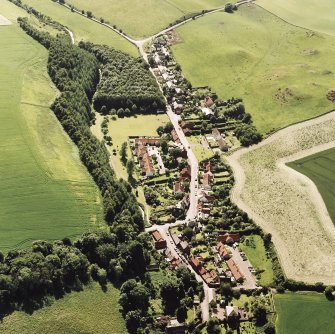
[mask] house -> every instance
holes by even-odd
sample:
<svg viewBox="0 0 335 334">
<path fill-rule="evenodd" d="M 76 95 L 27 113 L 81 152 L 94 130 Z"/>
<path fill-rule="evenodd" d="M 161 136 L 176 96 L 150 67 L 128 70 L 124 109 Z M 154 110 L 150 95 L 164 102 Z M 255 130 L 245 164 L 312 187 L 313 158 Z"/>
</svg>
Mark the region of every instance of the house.
<svg viewBox="0 0 335 334">
<path fill-rule="evenodd" d="M 208 205 L 214 202 L 215 198 L 215 196 L 209 195 L 205 192 L 203 190 L 200 194 L 198 201 L 200 202 L 204 205 Z"/>
<path fill-rule="evenodd" d="M 209 272 L 205 270 L 205 273 L 201 275 L 203 279 L 208 286 L 212 288 L 218 287 L 220 283 L 220 279 L 216 272 L 212 270 L 212 271 Z"/>
<path fill-rule="evenodd" d="M 179 257 L 178 259 L 174 258 L 169 262 L 169 265 L 172 270 L 173 269 L 177 268 L 178 267 L 184 263 L 182 261 Z"/>
<path fill-rule="evenodd" d="M 175 129 L 174 128 L 171 132 L 172 140 L 178 144 L 180 144 L 180 140 L 178 135 Z"/>
<path fill-rule="evenodd" d="M 191 136 L 192 132 L 191 129 L 187 128 L 183 128 L 183 133 L 184 131 L 185 136 Z"/>
<path fill-rule="evenodd" d="M 188 243 L 189 242 L 183 241 L 182 240 L 179 244 L 179 247 L 181 251 L 185 254 L 189 255 L 190 253 L 191 248 L 190 247 Z"/>
<path fill-rule="evenodd" d="M 211 97 L 210 96 L 206 96 L 204 100 L 204 103 L 205 107 L 210 108 L 214 103 Z"/>
<path fill-rule="evenodd" d="M 181 182 L 180 181 L 176 181 L 174 185 L 174 193 L 177 194 L 183 194 L 184 192 L 183 186 Z"/>
<path fill-rule="evenodd" d="M 179 245 L 181 241 L 177 234 L 172 234 L 171 236 L 176 246 L 180 246 Z"/>
<path fill-rule="evenodd" d="M 182 178 L 191 180 L 191 168 L 189 164 L 188 166 L 182 169 L 180 173 L 180 175 Z"/>
<path fill-rule="evenodd" d="M 201 110 L 206 116 L 211 115 L 215 114 L 214 113 L 210 108 L 204 107 L 205 108 L 201 108 Z"/>
<path fill-rule="evenodd" d="M 194 256 L 192 256 L 189 260 L 189 262 L 193 269 L 198 273 L 201 268 L 205 269 L 202 266 L 202 264 L 198 258 Z"/>
<path fill-rule="evenodd" d="M 158 249 L 165 249 L 167 246 L 166 240 L 164 239 L 163 238 L 159 231 L 158 232 L 157 230 L 152 233 L 152 236 L 154 240 L 155 248 Z"/>
<path fill-rule="evenodd" d="M 226 234 L 222 234 L 217 237 L 217 241 L 220 242 L 228 244 L 233 244 L 240 241 L 240 237 L 239 233 L 224 233 Z"/>
<path fill-rule="evenodd" d="M 243 274 L 240 271 L 234 260 L 231 258 L 227 260 L 226 259 L 226 263 L 234 278 L 236 282 L 243 282 L 244 278 Z"/>
<path fill-rule="evenodd" d="M 217 128 L 213 128 L 212 130 L 212 134 L 213 138 L 217 141 L 221 139 L 222 137 L 220 132 Z"/>
<path fill-rule="evenodd" d="M 206 172 L 213 172 L 214 168 L 214 167 L 211 162 L 212 161 L 209 161 L 204 164 L 204 168 Z"/>
<path fill-rule="evenodd" d="M 237 306 L 226 306 L 226 310 L 225 308 L 227 320 L 238 319 L 239 319 L 240 315 L 239 317 L 239 310 Z"/>
<path fill-rule="evenodd" d="M 231 256 L 231 251 L 225 247 L 225 246 L 222 242 L 218 242 L 217 247 L 218 252 L 221 258 L 221 259 L 226 260 L 230 258 Z"/>
<path fill-rule="evenodd" d="M 135 147 L 142 145 L 146 146 L 147 145 L 159 146 L 160 142 L 160 138 L 158 137 L 143 137 L 143 136 L 135 139 Z"/>
<path fill-rule="evenodd" d="M 176 102 L 178 101 L 174 101 L 172 104 L 173 109 L 176 113 L 179 112 L 180 112 L 184 109 L 184 105 L 181 103 Z"/>
<path fill-rule="evenodd" d="M 202 186 L 204 190 L 211 190 L 212 186 L 214 182 L 214 177 L 212 173 L 211 172 L 207 172 L 203 174 L 203 177 Z"/>
<path fill-rule="evenodd" d="M 194 127 L 194 123 L 192 122 L 185 122 L 183 119 L 180 123 L 180 125 L 182 129 L 187 128 L 192 129 Z"/>
<path fill-rule="evenodd" d="M 184 323 L 180 323 L 176 320 L 178 319 L 171 319 L 167 326 L 166 325 L 165 332 L 167 334 L 185 334 L 186 330 L 186 326 Z"/>
<path fill-rule="evenodd" d="M 225 140 L 222 138 L 218 140 L 217 139 L 217 143 L 221 151 L 226 152 L 229 150 L 229 147 Z"/>
</svg>

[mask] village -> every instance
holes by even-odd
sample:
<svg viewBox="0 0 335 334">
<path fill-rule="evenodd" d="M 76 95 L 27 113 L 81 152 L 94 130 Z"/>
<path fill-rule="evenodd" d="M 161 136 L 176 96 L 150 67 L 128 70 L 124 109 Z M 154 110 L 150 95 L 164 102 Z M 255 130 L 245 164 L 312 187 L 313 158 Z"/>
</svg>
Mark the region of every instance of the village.
<svg viewBox="0 0 335 334">
<path fill-rule="evenodd" d="M 183 76 L 170 51 L 168 45 L 173 36 L 167 34 L 154 42 L 149 49 L 149 61 L 151 68 L 167 99 L 170 119 L 175 121 L 157 129 L 158 136 L 142 136 L 129 138 L 133 159 L 137 166 L 138 176 L 144 190 L 145 199 L 151 210 L 147 232 L 151 233 L 153 246 L 165 264 L 164 271 L 167 275 L 181 267 L 187 267 L 203 287 L 204 295 L 193 300 L 194 314 L 199 314 L 198 321 L 204 323 L 211 319 L 216 319 L 228 328 L 245 328 L 254 326 L 253 317 L 249 303 L 257 294 L 269 310 L 273 307 L 270 294 L 259 283 L 259 268 L 254 268 L 244 252 L 240 248 L 240 243 L 246 240 L 245 236 L 254 233 L 252 225 L 242 212 L 230 202 L 228 194 L 233 182 L 233 177 L 230 169 L 224 162 L 222 153 L 233 151 L 241 145 L 233 130 L 243 121 L 226 116 L 225 110 L 240 103 L 238 99 L 219 101 L 215 93 L 209 87 L 193 88 Z M 179 321 L 173 317 L 160 316 L 158 310 L 156 323 L 163 324 L 166 333 L 186 333 L 188 320 L 195 321 L 196 317 Z M 190 157 L 196 145 L 201 146 L 201 153 L 194 154 L 198 163 L 192 164 Z M 153 263 L 150 267 L 150 271 L 161 271 L 160 266 Z M 240 294 L 246 294 L 244 305 L 238 301 Z M 234 296 L 233 300 L 223 291 L 228 290 Z"/>
</svg>

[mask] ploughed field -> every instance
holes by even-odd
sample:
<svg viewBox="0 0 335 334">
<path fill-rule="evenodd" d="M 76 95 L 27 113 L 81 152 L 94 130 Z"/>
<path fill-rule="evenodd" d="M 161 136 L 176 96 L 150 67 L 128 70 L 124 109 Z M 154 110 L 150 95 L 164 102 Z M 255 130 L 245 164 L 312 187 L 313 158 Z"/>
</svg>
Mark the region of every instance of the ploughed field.
<svg viewBox="0 0 335 334">
<path fill-rule="evenodd" d="M 254 123 L 260 132 L 266 133 L 275 128 L 279 128 L 329 111 L 334 108 L 334 103 L 328 100 L 326 96 L 329 90 L 334 89 L 335 67 L 335 37 L 316 33 L 305 29 L 294 27 L 256 5 L 245 4 L 232 14 L 220 12 L 197 19 L 176 29 L 182 41 L 171 48 L 186 77 L 195 86 L 210 85 L 218 94 L 223 99 L 234 97 L 242 98 L 245 104 L 246 111 L 252 114 Z"/>
<path fill-rule="evenodd" d="M 124 321 L 120 312 L 118 303 L 119 291 L 111 285 L 107 285 L 107 291 L 103 292 L 97 283 L 92 283 L 81 292 L 74 292 L 66 295 L 62 298 L 53 302 L 50 306 L 46 306 L 30 315 L 24 312 L 16 312 L 6 317 L 0 325 L 0 332 L 3 334 L 69 334 L 88 333 L 101 334 L 109 333 L 118 334 L 123 334 L 127 332 Z"/>
<path fill-rule="evenodd" d="M 280 0 L 282 1 L 274 0 L 257 0 L 257 4 L 292 24 L 331 35 L 335 35 L 335 8 L 333 0 Z"/>
<path fill-rule="evenodd" d="M 114 32 L 110 29 L 88 19 L 78 14 L 73 12 L 59 4 L 50 0 L 24 0 L 21 2 L 34 8 L 43 14 L 48 16 L 65 26 L 73 32 L 75 41 L 75 43 L 82 41 L 89 41 L 96 44 L 105 44 L 132 55 L 133 56 L 138 56 L 138 52 L 136 47 Z M 9 1 L 6 0 L 0 0 L 0 3 Z"/>
<path fill-rule="evenodd" d="M 335 308 L 335 303 L 328 301 L 323 294 L 303 293 L 286 293 L 284 294 L 277 294 L 275 297 L 275 305 L 278 316 L 276 324 L 276 327 L 278 334 L 302 334 L 300 333 L 309 334 L 334 334 L 335 320 L 334 316 Z"/>
<path fill-rule="evenodd" d="M 238 206 L 249 214 L 251 218 L 267 232 L 271 233 L 284 270 L 287 276 L 294 279 L 312 283 L 320 281 L 329 284 L 334 284 L 335 254 L 334 244 L 335 240 L 335 227 L 330 218 L 323 200 L 316 187 L 310 179 L 290 168 L 285 164 L 335 146 L 335 111 L 328 114 L 312 120 L 294 125 L 279 131 L 259 144 L 247 149 L 242 149 L 228 157 L 228 161 L 233 169 L 236 182 L 232 192 L 232 199 Z"/>
<path fill-rule="evenodd" d="M 335 149 L 330 149 L 324 151 L 290 163 L 288 163 L 288 166 L 305 175 L 313 181 L 317 187 L 326 205 L 331 218 L 335 225 L 335 205 L 334 207 L 335 199 Z"/>
<path fill-rule="evenodd" d="M 63 130 L 49 107 L 57 95 L 57 91 L 51 83 L 46 70 L 47 50 L 25 34 L 18 26 L 14 25 L 0 27 L 0 141 L 1 145 L 0 166 L 0 249 L 4 251 L 25 246 L 33 240 L 40 239 L 50 240 L 77 235 L 91 228 L 96 228 L 102 221 L 102 211 L 98 189 L 81 163 L 76 149 Z M 6 14 L 5 10 L 1 13 Z"/>
<path fill-rule="evenodd" d="M 212 9 L 224 6 L 229 1 L 225 0 L 222 1 L 218 0 L 121 0 L 123 1 L 111 0 L 107 1 L 103 0 L 70 0 L 66 2 L 79 9 L 92 12 L 97 18 L 101 17 L 120 28 L 129 35 L 135 38 L 141 38 L 152 35 L 167 27 L 171 23 L 183 17 L 193 13 L 198 13 L 205 9 Z"/>
</svg>

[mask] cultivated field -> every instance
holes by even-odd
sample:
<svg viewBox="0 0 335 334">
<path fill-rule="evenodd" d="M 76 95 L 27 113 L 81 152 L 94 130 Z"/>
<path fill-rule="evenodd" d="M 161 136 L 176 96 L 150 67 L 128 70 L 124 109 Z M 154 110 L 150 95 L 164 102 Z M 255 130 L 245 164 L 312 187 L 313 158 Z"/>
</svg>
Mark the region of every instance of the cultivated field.
<svg viewBox="0 0 335 334">
<path fill-rule="evenodd" d="M 293 0 L 295 1 L 287 0 L 283 0 L 279 1 L 275 0 L 257 0 L 257 4 L 292 24 L 331 35 L 335 35 L 335 8 L 333 0 Z"/>
<path fill-rule="evenodd" d="M 288 166 L 305 175 L 313 181 L 321 194 L 324 201 L 326 205 L 331 218 L 335 225 L 335 205 L 334 207 L 335 199 L 335 149 L 330 149 L 325 151 L 324 151 L 290 163 L 288 163 Z"/>
<path fill-rule="evenodd" d="M 98 44 L 105 44 L 135 56 L 139 56 L 136 47 L 111 30 L 80 15 L 72 12 L 64 7 L 50 0 L 24 0 L 22 2 L 31 6 L 42 13 L 51 17 L 56 21 L 64 25 L 73 32 L 76 44 L 82 40 L 89 41 Z M 0 3 L 8 1 L 6 0 L 0 0 Z"/>
<path fill-rule="evenodd" d="M 222 98 L 239 97 L 243 98 L 247 112 L 251 113 L 255 124 L 262 133 L 327 112 L 333 108 L 332 103 L 325 98 L 328 90 L 334 88 L 335 44 L 335 38 L 327 35 L 315 34 L 303 29 L 293 27 L 256 5 L 242 5 L 234 15 L 221 12 L 200 18 L 177 29 L 182 42 L 173 46 L 172 50 L 184 73 L 194 86 L 210 85 L 218 94 Z"/>
<path fill-rule="evenodd" d="M 242 149 L 228 157 L 228 161 L 233 168 L 236 181 L 232 194 L 232 200 L 252 217 L 257 224 L 273 235 L 273 239 L 283 267 L 288 277 L 309 282 L 322 281 L 326 283 L 335 283 L 334 271 L 335 267 L 335 229 L 322 198 L 313 182 L 305 176 L 286 166 L 287 163 L 335 146 L 335 111 L 316 119 L 291 126 L 278 132 L 261 143 L 248 149 Z"/>
<path fill-rule="evenodd" d="M 119 311 L 118 299 L 119 297 L 119 291 L 109 284 L 107 292 L 103 292 L 98 284 L 94 283 L 89 287 L 84 288 L 84 291 L 68 294 L 63 298 L 54 302 L 49 306 L 47 306 L 29 315 L 23 312 L 16 312 L 4 319 L 0 326 L 0 332 L 3 334 L 60 334 L 103 334 L 108 333 L 119 334 L 123 334 L 127 332 L 123 319 Z"/>
<path fill-rule="evenodd" d="M 334 334 L 335 320 L 334 316 L 335 308 L 335 303 L 328 301 L 323 294 L 303 293 L 286 293 L 284 294 L 277 294 L 275 297 L 275 304 L 278 315 L 276 325 L 278 334 L 328 334 Z"/>
<path fill-rule="evenodd" d="M 122 0 L 124 1 L 111 0 L 107 2 L 103 0 L 69 0 L 68 3 L 73 5 L 78 8 L 91 11 L 97 18 L 101 17 L 125 31 L 129 35 L 136 38 L 140 38 L 154 34 L 166 27 L 171 23 L 180 18 L 188 14 L 198 12 L 204 9 L 212 9 L 222 6 L 229 1 L 211 0 Z"/>
<path fill-rule="evenodd" d="M 15 25 L 0 26 L 0 140 L 1 144 L 0 167 L 0 250 L 7 250 L 24 246 L 37 239 L 53 239 L 81 234 L 84 230 L 97 227 L 102 220 L 102 211 L 98 189 L 81 163 L 76 149 L 61 127 L 49 107 L 57 95 L 57 91 L 51 83 L 46 72 L 47 51 Z"/>
</svg>

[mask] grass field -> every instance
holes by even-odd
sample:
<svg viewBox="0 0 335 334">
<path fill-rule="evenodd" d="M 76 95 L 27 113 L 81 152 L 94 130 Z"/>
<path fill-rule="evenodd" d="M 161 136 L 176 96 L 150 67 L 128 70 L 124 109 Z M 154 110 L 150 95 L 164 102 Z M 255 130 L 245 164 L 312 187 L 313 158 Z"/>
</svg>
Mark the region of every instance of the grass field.
<svg viewBox="0 0 335 334">
<path fill-rule="evenodd" d="M 65 26 L 73 32 L 76 44 L 82 40 L 89 41 L 98 44 L 105 44 L 135 56 L 139 55 L 136 47 L 111 30 L 80 15 L 72 12 L 64 7 L 50 0 L 24 0 L 22 2 L 31 6 L 42 13 L 51 17 L 58 22 Z M 7 2 L 7 0 L 0 0 L 0 3 Z"/>
<path fill-rule="evenodd" d="M 266 257 L 266 252 L 262 238 L 259 235 L 247 236 L 246 239 L 249 239 L 249 245 L 246 244 L 246 242 L 240 243 L 240 247 L 241 251 L 245 252 L 248 259 L 254 268 L 256 269 L 265 270 L 261 273 L 261 277 L 259 281 L 262 286 L 266 286 L 270 285 L 273 281 L 273 273 L 271 260 Z"/>
<path fill-rule="evenodd" d="M 241 209 L 247 212 L 250 217 L 267 232 L 271 234 L 283 268 L 287 276 L 294 279 L 313 283 L 321 281 L 327 284 L 334 284 L 335 252 L 335 232 L 334 225 L 328 215 L 321 197 L 317 194 L 309 181 L 305 176 L 286 166 L 288 162 L 295 161 L 323 150 L 335 147 L 335 112 L 333 112 L 312 120 L 294 125 L 279 131 L 266 139 L 256 146 L 238 151 L 226 158 L 234 171 L 235 184 L 231 193 L 233 202 Z"/>
<path fill-rule="evenodd" d="M 278 316 L 276 326 L 278 334 L 334 334 L 335 320 L 334 316 L 335 310 L 335 303 L 327 300 L 323 294 L 304 293 L 287 293 L 283 294 L 277 294 L 275 297 L 275 305 Z"/>
<path fill-rule="evenodd" d="M 122 315 L 120 314 L 118 305 L 119 291 L 109 284 L 107 292 L 103 292 L 97 283 L 93 283 L 90 287 L 86 287 L 82 292 L 73 292 L 47 306 L 30 315 L 23 312 L 16 312 L 4 319 L 0 326 L 0 332 L 3 334 L 102 334 L 108 333 L 117 334 L 123 334 L 127 333 Z"/>
<path fill-rule="evenodd" d="M 99 192 L 80 160 L 76 148 L 65 133 L 49 108 L 57 93 L 46 72 L 47 51 L 15 25 L 0 26 L 0 140 L 1 144 L 0 167 L 0 249 L 4 251 L 18 247 L 26 247 L 32 240 L 41 239 L 49 240 L 77 235 L 90 228 L 96 228 L 102 221 L 102 211 Z M 11 12 L 11 19 L 18 13 Z"/>
<path fill-rule="evenodd" d="M 307 176 L 314 182 L 318 189 L 326 205 L 331 218 L 335 225 L 335 209 L 334 205 L 335 201 L 335 149 L 331 149 L 313 155 L 291 163 L 288 163 L 288 166 Z"/>
<path fill-rule="evenodd" d="M 283 0 L 279 1 L 275 0 L 257 0 L 257 4 L 277 15 L 283 19 L 293 24 L 309 29 L 332 35 L 335 35 L 335 8 L 333 0 L 293 0 L 295 1 L 287 0 Z"/>
<path fill-rule="evenodd" d="M 221 12 L 200 18 L 177 29 L 183 42 L 173 46 L 172 50 L 184 73 L 194 86 L 210 85 L 218 94 L 222 98 L 239 97 L 243 98 L 247 112 L 251 113 L 255 124 L 263 134 L 274 128 L 277 128 L 321 114 L 334 108 L 334 104 L 326 99 L 327 91 L 334 87 L 335 45 L 335 38 L 331 36 L 310 33 L 303 29 L 293 27 L 256 5 L 243 5 L 233 15 Z"/>
<path fill-rule="evenodd" d="M 166 27 L 171 23 L 187 14 L 199 12 L 204 9 L 213 9 L 224 5 L 229 1 L 223 0 L 122 0 L 124 1 L 111 0 L 107 2 L 103 0 L 69 0 L 68 3 L 80 9 L 89 10 L 98 18 L 102 17 L 107 20 L 112 24 L 122 29 L 129 35 L 136 38 L 140 38 L 154 34 Z"/>
</svg>

